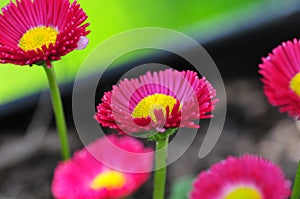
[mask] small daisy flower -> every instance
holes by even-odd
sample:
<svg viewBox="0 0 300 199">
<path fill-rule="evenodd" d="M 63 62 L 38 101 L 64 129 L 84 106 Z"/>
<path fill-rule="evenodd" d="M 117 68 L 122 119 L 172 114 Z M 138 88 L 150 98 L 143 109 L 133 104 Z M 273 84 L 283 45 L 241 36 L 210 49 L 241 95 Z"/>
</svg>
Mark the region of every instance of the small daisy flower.
<svg viewBox="0 0 300 199">
<path fill-rule="evenodd" d="M 287 199 L 290 195 L 291 192 L 290 187 L 290 182 L 286 180 L 283 173 L 279 167 L 270 161 L 264 159 L 253 155 L 245 155 L 238 158 L 234 157 L 230 157 L 225 160 L 215 164 L 209 170 L 201 172 L 197 179 L 194 181 L 192 190 L 189 197 L 191 199 Z"/>
<path fill-rule="evenodd" d="M 55 170 L 52 185 L 52 190 L 53 196 L 57 199 L 108 199 L 123 198 L 131 194 L 149 179 L 151 169 L 153 163 L 152 150 L 144 147 L 143 143 L 133 138 L 126 136 L 121 137 L 113 136 L 109 136 L 106 138 L 101 138 L 80 151 L 76 152 L 73 158 L 69 160 L 60 163 Z M 110 143 L 129 153 L 124 154 L 124 153 L 121 154 L 113 150 Z M 141 159 L 134 158 L 131 153 L 144 153 Z M 125 170 L 138 171 L 144 170 L 146 172 L 138 173 L 140 172 L 126 172 L 115 168 L 120 168 Z M 100 162 L 99 157 L 108 162 Z M 105 166 L 105 163 L 114 166 L 112 167 Z"/>
<path fill-rule="evenodd" d="M 269 54 L 267 58 L 262 59 L 263 63 L 259 65 L 260 70 L 259 73 L 263 76 L 262 81 L 264 84 L 264 92 L 268 99 L 271 104 L 279 107 L 280 112 L 284 112 L 288 113 L 291 117 L 295 117 L 296 119 L 300 117 L 300 41 L 296 39 L 292 41 L 285 42 L 281 45 L 277 47 Z"/>
<path fill-rule="evenodd" d="M 194 128 L 200 128 L 194 121 L 199 119 L 213 117 L 209 113 L 213 110 L 216 102 L 213 98 L 216 94 L 215 90 L 209 82 L 204 78 L 199 79 L 196 72 L 188 71 L 184 71 L 180 72 L 175 70 L 168 69 L 166 70 L 152 73 L 148 72 L 137 79 L 123 80 L 110 91 L 105 93 L 102 99 L 102 103 L 98 105 L 95 119 L 105 127 L 113 128 L 126 133 L 130 133 L 152 131 L 165 132 L 166 129 L 171 128 L 185 127 Z"/>
<path fill-rule="evenodd" d="M 51 67 L 51 61 L 61 60 L 61 57 L 76 49 L 84 49 L 88 42 L 85 36 L 90 32 L 85 29 L 90 24 L 84 24 L 84 22 L 87 18 L 87 16 L 76 1 L 70 4 L 69 0 L 18 0 L 15 2 L 11 1 L 6 7 L 2 8 L 2 12 L 0 15 L 0 63 L 10 63 L 18 65 L 46 64 L 49 67 Z"/>
</svg>

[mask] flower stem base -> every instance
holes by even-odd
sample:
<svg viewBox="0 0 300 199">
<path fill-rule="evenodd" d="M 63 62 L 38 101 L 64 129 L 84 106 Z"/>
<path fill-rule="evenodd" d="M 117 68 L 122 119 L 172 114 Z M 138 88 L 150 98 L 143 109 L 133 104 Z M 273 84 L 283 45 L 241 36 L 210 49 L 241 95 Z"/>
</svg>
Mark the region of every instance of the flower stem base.
<svg viewBox="0 0 300 199">
<path fill-rule="evenodd" d="M 153 199 L 164 199 L 165 191 L 166 180 L 167 168 L 167 162 L 168 144 L 170 135 L 171 135 L 177 131 L 176 127 L 173 129 L 169 129 L 165 131 L 167 132 L 162 133 L 158 133 L 150 137 L 150 139 L 156 141 L 156 146 L 155 163 L 154 184 Z"/>
</svg>

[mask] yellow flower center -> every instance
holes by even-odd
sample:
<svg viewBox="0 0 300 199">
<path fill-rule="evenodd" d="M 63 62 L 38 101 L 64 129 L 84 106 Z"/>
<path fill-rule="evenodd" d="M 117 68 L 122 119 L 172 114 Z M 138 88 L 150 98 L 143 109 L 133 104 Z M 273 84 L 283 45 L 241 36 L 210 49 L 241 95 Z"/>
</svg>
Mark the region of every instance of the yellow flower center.
<svg viewBox="0 0 300 199">
<path fill-rule="evenodd" d="M 300 72 L 296 74 L 293 78 L 290 83 L 290 87 L 300 98 Z"/>
<path fill-rule="evenodd" d="M 90 185 L 91 188 L 95 190 L 102 189 L 100 188 L 105 188 L 109 190 L 113 189 L 120 188 L 125 184 L 126 179 L 124 175 L 124 174 L 121 173 L 116 171 L 108 171 L 101 173 L 95 177 Z"/>
<path fill-rule="evenodd" d="M 29 30 L 23 35 L 19 42 L 19 46 L 22 50 L 27 51 L 32 50 L 36 50 L 44 45 L 49 46 L 49 44 L 53 43 L 54 44 L 56 42 L 57 36 L 59 32 L 54 28 L 50 27 L 45 27 L 41 26 Z"/>
<path fill-rule="evenodd" d="M 226 195 L 224 199 L 262 199 L 262 196 L 259 191 L 253 188 L 247 187 L 241 186 L 243 187 L 239 187 L 233 190 Z"/>
<path fill-rule="evenodd" d="M 141 100 L 134 109 L 132 113 L 132 117 L 135 118 L 145 118 L 149 116 L 150 116 L 153 121 L 156 122 L 156 118 L 154 112 L 154 110 L 160 110 L 160 108 L 163 112 L 164 116 L 166 116 L 166 107 L 170 107 L 169 108 L 170 113 L 172 111 L 174 106 L 176 103 L 176 99 L 173 97 L 168 95 L 162 94 L 154 94 L 146 97 Z"/>
</svg>

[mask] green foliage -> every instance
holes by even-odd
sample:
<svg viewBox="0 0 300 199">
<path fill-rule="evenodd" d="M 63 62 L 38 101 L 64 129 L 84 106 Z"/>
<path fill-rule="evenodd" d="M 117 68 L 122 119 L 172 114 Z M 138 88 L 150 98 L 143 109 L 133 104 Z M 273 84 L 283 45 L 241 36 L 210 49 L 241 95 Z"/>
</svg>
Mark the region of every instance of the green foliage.
<svg viewBox="0 0 300 199">
<path fill-rule="evenodd" d="M 187 176 L 182 178 L 181 178 L 174 182 L 173 186 L 172 184 L 171 193 L 169 199 L 188 199 L 188 195 L 191 190 L 192 186 L 192 183 L 195 178 L 196 177 Z"/>
</svg>

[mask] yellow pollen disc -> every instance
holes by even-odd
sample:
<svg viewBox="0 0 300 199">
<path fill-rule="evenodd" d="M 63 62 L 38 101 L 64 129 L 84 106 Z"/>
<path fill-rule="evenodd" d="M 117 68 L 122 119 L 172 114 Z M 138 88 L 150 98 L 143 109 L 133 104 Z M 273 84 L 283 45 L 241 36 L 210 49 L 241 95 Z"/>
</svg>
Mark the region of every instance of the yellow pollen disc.
<svg viewBox="0 0 300 199">
<path fill-rule="evenodd" d="M 259 191 L 253 188 L 247 187 L 238 187 L 227 194 L 224 199 L 262 199 L 262 196 Z"/>
<path fill-rule="evenodd" d="M 120 188 L 124 185 L 126 180 L 124 175 L 122 173 L 115 171 L 107 171 L 102 173 L 101 173 L 95 177 L 90 185 L 91 188 L 95 190 L 105 188 L 109 190 L 113 189 Z"/>
<path fill-rule="evenodd" d="M 58 32 L 57 30 L 51 27 L 45 27 L 41 26 L 29 30 L 23 35 L 19 42 L 19 46 L 22 50 L 27 51 L 31 50 L 35 50 L 42 47 L 43 45 L 50 46 L 48 45 L 52 43 L 54 44 L 55 43 L 57 38 Z"/>
<path fill-rule="evenodd" d="M 290 83 L 290 87 L 300 98 L 300 72 L 296 74 L 293 78 Z"/>
<path fill-rule="evenodd" d="M 154 110 L 162 110 L 164 114 L 165 117 L 166 115 L 166 107 L 169 106 L 169 110 L 170 112 L 172 111 L 174 106 L 176 103 L 176 99 L 173 97 L 168 95 L 162 94 L 154 94 L 146 97 L 141 100 L 134 109 L 132 113 L 132 117 L 135 118 L 145 118 L 149 116 L 150 116 L 153 121 L 156 122 L 156 118 L 154 112 Z"/>
</svg>

